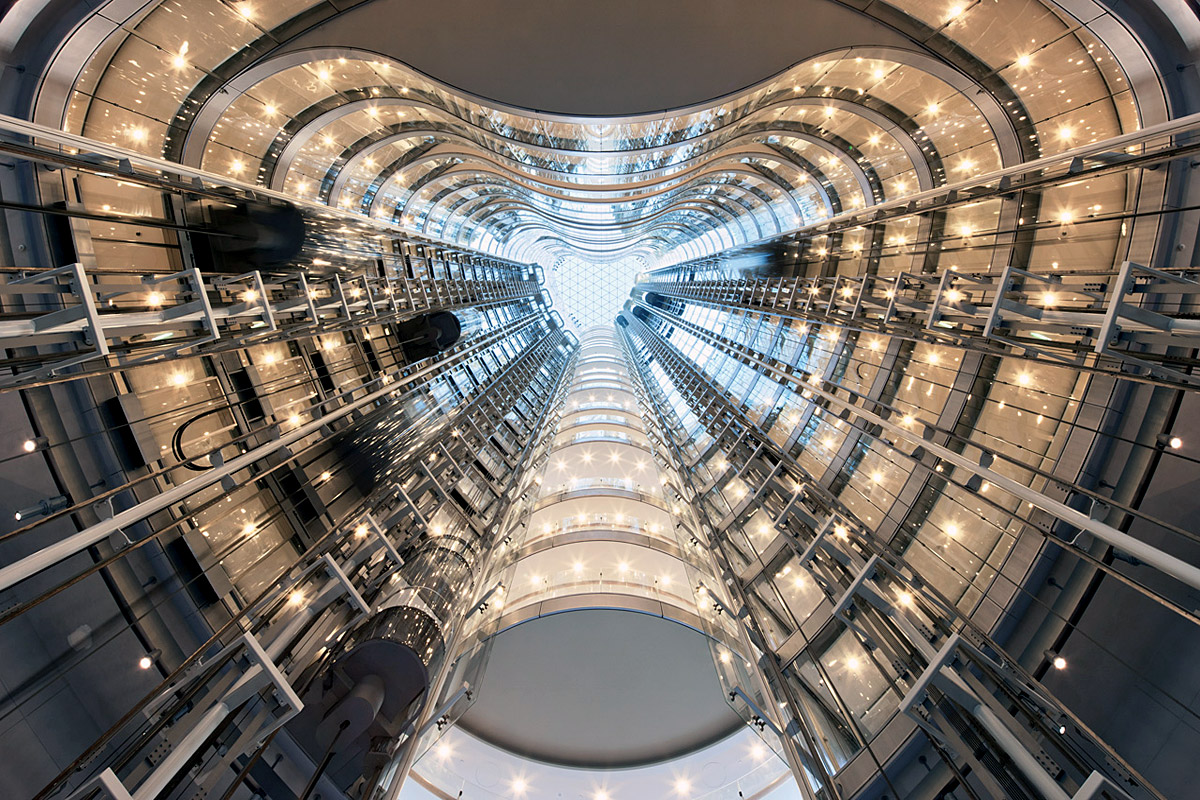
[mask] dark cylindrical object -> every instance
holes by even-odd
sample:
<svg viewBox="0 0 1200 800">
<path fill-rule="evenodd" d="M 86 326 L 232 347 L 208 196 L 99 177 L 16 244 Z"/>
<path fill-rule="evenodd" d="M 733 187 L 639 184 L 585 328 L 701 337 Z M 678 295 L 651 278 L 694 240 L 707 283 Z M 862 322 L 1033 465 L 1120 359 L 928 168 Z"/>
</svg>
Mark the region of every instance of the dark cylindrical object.
<svg viewBox="0 0 1200 800">
<path fill-rule="evenodd" d="M 376 718 L 383 705 L 387 693 L 383 678 L 371 672 L 359 680 L 354 687 L 325 717 L 317 729 L 316 736 L 318 743 L 325 743 L 326 747 L 332 749 L 335 745 L 339 736 L 344 735 L 347 740 L 352 740 L 364 732 Z"/>
<path fill-rule="evenodd" d="M 456 314 L 446 311 L 436 311 L 426 313 L 397 324 L 397 334 L 406 359 L 411 363 L 431 357 L 450 348 L 460 340 L 463 332 L 462 323 Z"/>
<path fill-rule="evenodd" d="M 321 680 L 316 680 L 302 699 L 305 707 L 288 725 L 289 732 L 316 763 L 325 761 L 324 772 L 334 784 L 346 790 L 364 772 L 372 741 L 396 738 L 419 706 L 414 704 L 428 694 L 432 675 L 439 669 L 446 650 L 439 622 L 425 610 L 402 603 L 412 597 L 403 588 L 395 594 L 397 605 L 385 606 L 353 630 L 344 641 L 332 664 Z"/>
<path fill-rule="evenodd" d="M 213 263 L 201 267 L 221 272 L 239 273 L 255 269 L 293 266 L 305 243 L 306 223 L 303 214 L 295 206 L 285 202 L 266 202 L 239 199 L 224 203 L 214 203 L 206 208 L 206 225 L 220 236 L 197 236 L 197 243 L 203 240 Z M 203 257 L 203 248 L 197 248 L 198 256 Z"/>
</svg>

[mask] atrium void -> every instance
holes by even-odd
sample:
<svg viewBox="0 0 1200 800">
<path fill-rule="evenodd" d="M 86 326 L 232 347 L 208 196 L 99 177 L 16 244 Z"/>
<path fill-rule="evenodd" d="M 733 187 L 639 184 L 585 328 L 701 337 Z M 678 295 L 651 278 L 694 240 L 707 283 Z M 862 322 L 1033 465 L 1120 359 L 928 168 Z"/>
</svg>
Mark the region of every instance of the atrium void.
<svg viewBox="0 0 1200 800">
<path fill-rule="evenodd" d="M 1200 88 L 1197 9 L 1176 0 L 666 0 L 606 3 L 356 0 L 12 0 L 0 12 L 0 767 L 0 800 L 1167 800 L 1194 796 L 1200 743 L 1200 502 Z"/>
</svg>

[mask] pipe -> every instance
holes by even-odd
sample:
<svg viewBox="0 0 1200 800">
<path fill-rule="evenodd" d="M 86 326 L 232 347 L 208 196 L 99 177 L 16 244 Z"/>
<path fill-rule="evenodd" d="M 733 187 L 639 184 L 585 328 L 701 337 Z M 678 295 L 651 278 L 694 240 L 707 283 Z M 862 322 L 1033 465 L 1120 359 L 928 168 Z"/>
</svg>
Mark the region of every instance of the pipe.
<svg viewBox="0 0 1200 800">
<path fill-rule="evenodd" d="M 348 720 L 341 722 L 337 733 L 332 740 L 316 769 L 297 800 L 309 800 L 317 785 L 335 754 L 334 748 L 341 735 L 350 724 Z"/>
</svg>

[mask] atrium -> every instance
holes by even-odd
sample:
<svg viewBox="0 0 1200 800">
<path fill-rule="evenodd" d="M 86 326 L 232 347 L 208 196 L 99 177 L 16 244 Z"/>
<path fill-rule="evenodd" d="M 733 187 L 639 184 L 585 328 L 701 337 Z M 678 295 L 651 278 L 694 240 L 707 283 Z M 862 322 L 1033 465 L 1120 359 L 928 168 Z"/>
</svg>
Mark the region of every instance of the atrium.
<svg viewBox="0 0 1200 800">
<path fill-rule="evenodd" d="M 1192 0 L 617 0 L 604 3 L 460 0 L 8 0 L 0 15 L 0 800 L 1171 800 L 1195 797 L 1200 765 L 1200 400 L 1200 12 Z"/>
</svg>

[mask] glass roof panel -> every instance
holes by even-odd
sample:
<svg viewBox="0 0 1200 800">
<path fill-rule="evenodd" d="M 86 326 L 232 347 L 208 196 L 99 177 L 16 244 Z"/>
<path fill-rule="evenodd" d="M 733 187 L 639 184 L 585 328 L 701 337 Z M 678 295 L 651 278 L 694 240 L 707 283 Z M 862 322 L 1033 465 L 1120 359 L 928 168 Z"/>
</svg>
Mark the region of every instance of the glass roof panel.
<svg viewBox="0 0 1200 800">
<path fill-rule="evenodd" d="M 638 274 L 646 268 L 645 260 L 635 257 L 624 258 L 605 262 L 578 254 L 567 254 L 545 270 L 546 280 L 556 307 L 564 310 L 564 318 L 579 331 L 598 326 L 609 326 L 621 311 Z"/>
</svg>

